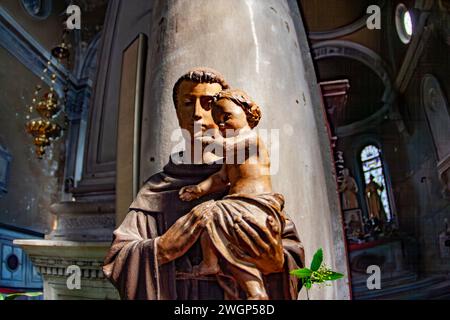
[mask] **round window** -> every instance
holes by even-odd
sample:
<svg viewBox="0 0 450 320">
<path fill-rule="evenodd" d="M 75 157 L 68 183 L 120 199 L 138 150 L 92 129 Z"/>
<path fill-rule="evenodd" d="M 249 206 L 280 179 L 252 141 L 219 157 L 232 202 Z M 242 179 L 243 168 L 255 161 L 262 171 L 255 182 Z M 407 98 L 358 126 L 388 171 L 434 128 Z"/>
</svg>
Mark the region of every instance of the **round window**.
<svg viewBox="0 0 450 320">
<path fill-rule="evenodd" d="M 12 272 L 16 271 L 18 269 L 19 265 L 19 258 L 14 254 L 10 254 L 6 259 L 6 265 L 8 269 Z"/>
<path fill-rule="evenodd" d="M 22 6 L 28 14 L 35 18 L 40 19 L 45 19 L 50 15 L 52 8 L 52 0 L 22 0 L 20 1 L 22 5 Z"/>
<path fill-rule="evenodd" d="M 404 4 L 399 4 L 396 9 L 395 19 L 396 25 L 397 33 L 400 39 L 404 44 L 408 44 L 411 40 L 414 30 L 414 23 L 412 14 Z"/>
</svg>

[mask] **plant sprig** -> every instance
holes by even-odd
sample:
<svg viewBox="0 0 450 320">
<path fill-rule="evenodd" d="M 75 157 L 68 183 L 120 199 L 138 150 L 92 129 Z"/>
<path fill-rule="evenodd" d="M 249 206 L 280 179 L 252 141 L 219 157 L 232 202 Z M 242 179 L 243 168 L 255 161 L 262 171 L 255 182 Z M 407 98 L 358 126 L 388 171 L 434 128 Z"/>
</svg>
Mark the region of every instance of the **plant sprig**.
<svg viewBox="0 0 450 320">
<path fill-rule="evenodd" d="M 4 294 L 1 294 L 0 292 L 0 300 L 14 300 L 20 297 L 24 297 L 22 296 L 29 297 L 34 297 L 41 296 L 42 294 L 42 292 L 25 292 L 23 293 Z"/>
<path fill-rule="evenodd" d="M 344 276 L 343 274 L 333 271 L 326 266 L 322 264 L 323 260 L 323 251 L 321 247 L 314 255 L 311 263 L 310 268 L 305 268 L 297 269 L 290 271 L 290 274 L 294 275 L 302 280 L 302 284 L 307 288 L 305 289 L 310 289 L 314 283 L 315 284 L 322 283 L 328 281 L 334 281 L 343 278 Z"/>
</svg>

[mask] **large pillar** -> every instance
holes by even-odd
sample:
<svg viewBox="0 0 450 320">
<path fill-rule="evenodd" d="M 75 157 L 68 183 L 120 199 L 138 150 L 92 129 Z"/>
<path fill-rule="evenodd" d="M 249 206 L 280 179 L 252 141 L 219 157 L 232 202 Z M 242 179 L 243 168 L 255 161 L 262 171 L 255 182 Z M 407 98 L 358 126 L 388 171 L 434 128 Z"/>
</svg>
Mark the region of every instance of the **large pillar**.
<svg viewBox="0 0 450 320">
<path fill-rule="evenodd" d="M 268 129 L 270 150 L 274 167 L 279 158 L 279 167 L 273 178 L 274 190 L 285 195 L 287 213 L 293 218 L 305 246 L 307 263 L 311 261 L 313 253 L 320 247 L 324 249 L 325 262 L 335 270 L 348 274 L 343 233 L 329 146 L 322 109 L 322 104 L 302 20 L 295 0 L 198 0 L 192 1 L 168 0 L 155 5 L 149 37 L 149 50 L 143 112 L 140 177 L 142 181 L 150 175 L 159 171 L 167 161 L 175 142 L 170 141 L 171 134 L 178 126 L 172 100 L 172 88 L 178 77 L 188 69 L 197 66 L 207 66 L 222 72 L 231 86 L 245 90 L 262 106 L 263 118 L 258 128 Z M 347 299 L 349 295 L 348 277 L 328 287 L 312 289 L 310 296 L 314 299 Z M 279 140 L 270 138 L 277 129 L 279 133 Z M 279 151 L 273 148 L 279 141 Z"/>
</svg>

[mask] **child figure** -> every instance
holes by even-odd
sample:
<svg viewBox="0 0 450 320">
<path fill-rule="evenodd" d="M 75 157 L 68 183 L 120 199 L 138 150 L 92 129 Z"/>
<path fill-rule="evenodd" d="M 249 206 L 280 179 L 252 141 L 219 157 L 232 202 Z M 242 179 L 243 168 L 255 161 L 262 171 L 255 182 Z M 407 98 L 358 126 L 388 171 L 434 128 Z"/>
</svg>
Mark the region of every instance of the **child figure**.
<svg viewBox="0 0 450 320">
<path fill-rule="evenodd" d="M 252 130 L 259 122 L 261 115 L 259 107 L 242 91 L 229 89 L 219 93 L 212 103 L 212 116 L 220 131 L 225 151 L 225 160 L 221 170 L 196 185 L 183 187 L 179 193 L 182 201 L 191 201 L 207 194 L 219 191 L 229 187 L 229 195 L 215 202 L 211 210 L 212 216 L 201 236 L 201 243 L 204 260 L 192 270 L 195 275 L 205 275 L 218 274 L 222 271 L 219 262 L 219 256 L 228 262 L 225 269 L 229 270 L 247 295 L 247 299 L 268 299 L 262 275 L 282 271 L 284 264 L 284 257 L 281 236 L 285 222 L 283 210 L 284 198 L 281 194 L 272 193 L 269 154 L 260 137 Z"/>
</svg>

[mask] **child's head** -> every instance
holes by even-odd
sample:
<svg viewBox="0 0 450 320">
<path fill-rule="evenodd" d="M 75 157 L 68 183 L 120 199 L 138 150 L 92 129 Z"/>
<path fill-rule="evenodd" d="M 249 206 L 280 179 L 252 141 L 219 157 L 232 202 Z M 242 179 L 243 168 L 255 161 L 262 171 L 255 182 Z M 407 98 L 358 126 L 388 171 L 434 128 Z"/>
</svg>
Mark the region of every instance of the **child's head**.
<svg viewBox="0 0 450 320">
<path fill-rule="evenodd" d="M 247 127 L 247 126 L 252 129 L 257 126 L 261 118 L 261 112 L 259 106 L 255 104 L 245 92 L 237 89 L 228 89 L 222 91 L 216 95 L 212 107 L 212 116 L 221 131 L 228 129 L 238 130 Z"/>
</svg>

